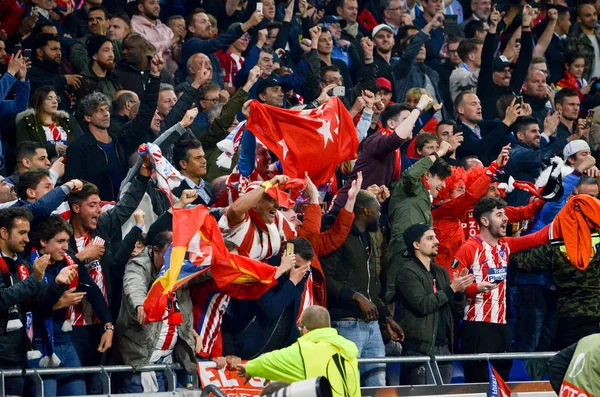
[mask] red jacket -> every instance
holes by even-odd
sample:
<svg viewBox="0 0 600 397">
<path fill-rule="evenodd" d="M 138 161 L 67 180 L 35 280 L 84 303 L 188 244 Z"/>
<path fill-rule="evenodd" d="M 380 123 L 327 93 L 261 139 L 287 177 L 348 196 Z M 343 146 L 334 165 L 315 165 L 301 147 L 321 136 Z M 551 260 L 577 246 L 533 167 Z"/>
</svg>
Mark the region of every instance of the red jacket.
<svg viewBox="0 0 600 397">
<path fill-rule="evenodd" d="M 327 307 L 325 277 L 320 263 L 318 258 L 324 256 L 328 255 L 337 250 L 345 241 L 354 221 L 354 213 L 349 212 L 342 208 L 338 214 L 332 228 L 322 233 L 321 232 L 321 222 L 322 218 L 320 206 L 315 204 L 309 204 L 306 209 L 303 224 L 298 230 L 298 236 L 306 238 L 312 245 L 315 255 L 311 265 L 313 272 L 313 290 L 314 304 L 320 306 Z"/>
<path fill-rule="evenodd" d="M 25 12 L 25 10 L 18 4 L 17 0 L 5 0 L 0 2 L 0 30 L 4 30 L 7 36 L 8 37 L 15 33 L 19 30 L 21 23 L 22 18 Z"/>
<path fill-rule="evenodd" d="M 464 194 L 454 199 L 445 202 L 438 207 L 432 210 L 433 222 L 434 230 L 439 241 L 438 255 L 435 260 L 437 264 L 443 267 L 448 271 L 451 280 L 453 279 L 451 265 L 455 254 L 459 248 L 465 241 L 465 235 L 461 220 L 466 214 L 486 192 L 490 183 L 490 179 L 486 174 L 482 174 L 479 178 L 472 183 Z"/>
</svg>

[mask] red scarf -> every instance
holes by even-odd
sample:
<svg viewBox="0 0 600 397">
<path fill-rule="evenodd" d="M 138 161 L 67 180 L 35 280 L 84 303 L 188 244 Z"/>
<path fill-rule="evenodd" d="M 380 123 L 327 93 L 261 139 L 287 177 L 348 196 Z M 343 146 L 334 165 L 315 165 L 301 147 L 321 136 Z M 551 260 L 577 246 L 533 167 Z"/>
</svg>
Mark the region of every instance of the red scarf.
<svg viewBox="0 0 600 397">
<path fill-rule="evenodd" d="M 394 181 L 399 181 L 400 179 L 401 171 L 400 148 L 399 148 L 395 150 L 395 166 L 394 171 L 392 176 Z M 388 136 L 395 133 L 395 132 L 390 130 L 383 127 L 381 127 L 377 132 L 385 136 Z"/>
</svg>

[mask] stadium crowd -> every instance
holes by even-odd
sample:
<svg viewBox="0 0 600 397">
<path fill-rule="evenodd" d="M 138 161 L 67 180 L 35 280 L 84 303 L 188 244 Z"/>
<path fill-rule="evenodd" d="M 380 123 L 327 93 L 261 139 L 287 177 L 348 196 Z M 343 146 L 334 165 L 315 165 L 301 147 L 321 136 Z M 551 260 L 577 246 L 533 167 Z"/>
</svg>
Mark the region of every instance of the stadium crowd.
<svg viewBox="0 0 600 397">
<path fill-rule="evenodd" d="M 188 374 L 195 374 L 198 361 L 214 361 L 218 367 L 236 368 L 243 374 L 264 374 L 255 360 L 296 343 L 332 342 L 346 361 L 369 357 L 548 351 L 563 349 L 600 330 L 600 209 L 597 160 L 600 150 L 600 53 L 600 1 L 548 0 L 262 0 L 1 0 L 0 5 L 0 272 L 0 369 L 180 363 Z M 204 272 L 170 294 L 161 321 L 149 321 L 145 302 L 152 285 L 172 263 L 177 211 L 206 205 L 232 257 L 246 257 L 277 268 L 265 290 L 223 285 L 216 272 Z M 361 387 L 431 383 L 423 364 L 404 365 L 399 371 L 382 363 L 359 365 Z M 44 376 L 45 396 L 101 394 L 102 374 Z M 162 391 L 167 384 L 163 372 L 121 375 L 113 385 L 119 393 Z M 32 395 L 36 387 L 25 377 L 4 378 L 7 394 Z M 488 368 L 480 362 L 464 363 L 465 382 L 488 382 Z M 296 170 L 323 163 L 338 159 L 325 178 Z M 166 191 L 160 178 L 171 163 L 181 183 Z M 500 375 L 508 380 L 512 362 L 492 362 Z M 533 380 L 546 374 L 545 364 L 526 367 Z M 452 363 L 439 366 L 444 383 L 452 381 Z M 292 129 L 279 127 L 291 117 L 306 117 Z M 312 347 L 309 354 L 327 356 L 331 351 Z M 321 310 L 303 311 L 312 305 L 326 307 L 331 320 Z M 339 157 L 344 147 L 354 148 L 350 155 Z M 293 375 L 278 373 L 282 380 L 293 381 Z"/>
</svg>

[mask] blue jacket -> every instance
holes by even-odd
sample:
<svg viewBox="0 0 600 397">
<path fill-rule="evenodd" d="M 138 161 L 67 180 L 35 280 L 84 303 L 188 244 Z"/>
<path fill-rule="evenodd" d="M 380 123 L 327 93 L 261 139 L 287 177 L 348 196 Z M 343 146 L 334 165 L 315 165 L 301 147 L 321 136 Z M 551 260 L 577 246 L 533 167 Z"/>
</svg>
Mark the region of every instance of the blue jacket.
<svg viewBox="0 0 600 397">
<path fill-rule="evenodd" d="M 532 227 L 527 234 L 535 233 L 551 223 L 560 211 L 566 204 L 568 198 L 579 181 L 582 175 L 576 168 L 574 172 L 565 177 L 563 180 L 564 193 L 560 200 L 553 202 L 547 202 L 537 214 L 534 218 Z"/>
<path fill-rule="evenodd" d="M 432 60 L 431 62 L 433 66 L 438 65 L 440 62 L 438 58 L 438 55 L 442 48 L 445 41 L 444 28 L 436 28 L 429 33 L 430 38 L 429 42 L 432 48 L 433 52 L 432 56 L 428 57 Z M 422 29 L 429 23 L 422 14 L 413 20 L 414 25 L 420 29 Z"/>
<path fill-rule="evenodd" d="M 191 36 L 188 35 L 182 47 L 182 65 L 184 65 L 185 73 L 187 75 L 187 62 L 190 57 L 197 53 L 203 53 L 207 55 L 211 61 L 213 71 L 212 80 L 215 84 L 218 84 L 222 89 L 224 84 L 222 76 L 220 72 L 221 68 L 220 64 L 215 52 L 222 49 L 226 49 L 244 34 L 240 24 L 235 29 L 225 31 L 214 39 L 206 40 Z"/>
<path fill-rule="evenodd" d="M 270 77 L 276 80 L 288 89 L 293 89 L 298 92 L 302 92 L 303 86 L 306 80 L 306 74 L 308 67 L 305 61 L 300 61 L 294 73 L 281 76 L 273 74 Z M 244 62 L 243 66 L 235 76 L 235 85 L 238 90 L 242 86 L 246 83 L 250 71 L 258 62 L 261 51 L 258 47 L 254 46 L 250 51 Z M 263 79 L 259 78 L 256 84 L 250 89 L 248 99 L 255 99 L 258 97 L 256 90 L 257 84 Z"/>
<path fill-rule="evenodd" d="M 57 209 L 66 198 L 71 191 L 70 187 L 66 185 L 64 185 L 55 188 L 43 196 L 42 198 L 32 203 L 20 198 L 12 207 L 24 207 L 32 213 L 34 218 L 42 217 L 43 218 L 50 216 L 53 211 Z"/>
<path fill-rule="evenodd" d="M 540 230 L 552 222 L 560 210 L 565 206 L 567 199 L 570 195 L 581 177 L 581 173 L 576 168 L 574 172 L 565 177 L 563 180 L 564 193 L 560 200 L 553 202 L 547 202 L 537 214 L 534 218 L 532 227 L 524 234 L 531 234 Z M 515 283 L 519 285 L 538 285 L 549 289 L 553 286 L 552 272 L 532 272 L 517 271 L 515 279 Z"/>
<path fill-rule="evenodd" d="M 505 171 L 516 180 L 534 182 L 539 176 L 544 166 L 543 161 L 548 160 L 556 153 L 562 152 L 568 141 L 564 140 L 558 140 L 539 149 L 534 149 L 522 142 L 516 140 L 516 138 L 511 141 L 512 146 L 508 163 L 506 164 Z M 507 201 L 510 206 L 522 206 L 527 204 L 531 194 L 525 191 L 519 189 L 515 189 L 507 196 Z"/>
<path fill-rule="evenodd" d="M 223 324 L 224 338 L 232 337 L 234 354 L 244 359 L 252 359 L 270 350 L 274 350 L 289 346 L 299 337 L 299 333 L 295 325 L 298 314 L 305 282 L 304 280 L 295 285 L 285 276 L 278 278 L 278 284 L 269 290 L 256 300 L 244 300 L 232 299 L 225 315 Z M 272 346 L 267 350 L 266 348 L 270 343 L 277 330 L 287 330 L 287 334 L 282 336 L 286 339 L 278 346 Z M 232 352 L 224 351 L 224 354 L 231 354 Z M 281 323 L 282 318 L 287 322 Z"/>
<path fill-rule="evenodd" d="M 28 79 L 24 82 L 18 80 L 7 71 L 0 80 L 0 116 L 8 116 L 16 114 L 26 110 L 29 102 L 30 90 L 30 85 Z M 4 100 L 9 93 L 13 85 L 15 85 L 16 92 L 14 100 Z"/>
</svg>

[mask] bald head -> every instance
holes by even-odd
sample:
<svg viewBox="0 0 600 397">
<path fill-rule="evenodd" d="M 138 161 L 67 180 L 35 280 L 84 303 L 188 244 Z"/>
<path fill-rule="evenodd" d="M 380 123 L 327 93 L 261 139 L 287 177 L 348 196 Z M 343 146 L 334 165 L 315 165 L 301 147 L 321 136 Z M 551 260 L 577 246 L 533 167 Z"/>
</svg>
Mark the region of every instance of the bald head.
<svg viewBox="0 0 600 397">
<path fill-rule="evenodd" d="M 190 76 L 195 77 L 198 72 L 204 69 L 208 69 L 212 70 L 212 65 L 208 56 L 202 53 L 196 53 L 188 59 L 187 66 L 186 64 Z"/>
<path fill-rule="evenodd" d="M 321 328 L 330 328 L 330 317 L 329 313 L 327 309 L 321 306 L 314 305 L 309 307 L 303 311 L 300 322 L 304 327 L 310 331 Z"/>
<path fill-rule="evenodd" d="M 126 90 L 119 90 L 114 94 L 113 99 L 113 114 L 124 116 L 128 116 L 130 119 L 134 119 L 137 113 L 139 106 L 140 101 L 138 96 L 135 92 Z"/>
</svg>

